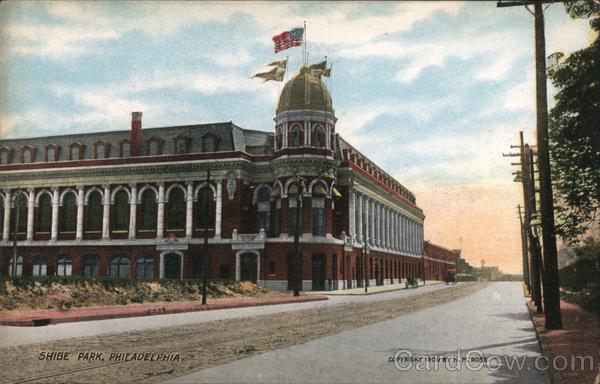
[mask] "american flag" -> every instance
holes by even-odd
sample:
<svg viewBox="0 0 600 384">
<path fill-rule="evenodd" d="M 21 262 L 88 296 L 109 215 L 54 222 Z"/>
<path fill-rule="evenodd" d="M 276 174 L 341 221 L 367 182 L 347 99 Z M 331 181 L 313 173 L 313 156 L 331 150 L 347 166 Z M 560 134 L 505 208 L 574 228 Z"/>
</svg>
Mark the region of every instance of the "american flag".
<svg viewBox="0 0 600 384">
<path fill-rule="evenodd" d="M 288 31 L 286 31 L 280 34 L 273 36 L 272 39 L 274 43 L 274 49 L 275 53 L 295 46 L 301 46 L 304 30 L 301 26 Z"/>
</svg>

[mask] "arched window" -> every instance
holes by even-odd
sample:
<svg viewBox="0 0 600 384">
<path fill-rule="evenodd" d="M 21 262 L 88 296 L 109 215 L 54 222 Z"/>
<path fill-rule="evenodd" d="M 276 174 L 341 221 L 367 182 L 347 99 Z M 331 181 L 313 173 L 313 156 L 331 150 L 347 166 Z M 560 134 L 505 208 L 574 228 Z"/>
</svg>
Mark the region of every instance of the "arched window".
<svg viewBox="0 0 600 384">
<path fill-rule="evenodd" d="M 64 195 L 63 200 L 62 209 L 62 213 L 60 225 L 61 225 L 61 232 L 74 232 L 76 229 L 76 222 L 77 208 L 76 197 L 73 192 L 69 192 Z"/>
<path fill-rule="evenodd" d="M 109 277 L 129 277 L 130 271 L 130 261 L 128 257 L 124 256 L 114 256 L 110 258 L 109 269 Z"/>
<path fill-rule="evenodd" d="M 69 147 L 70 154 L 69 159 L 72 160 L 80 160 L 84 159 L 84 150 L 85 146 L 81 143 L 75 142 L 76 143 L 72 143 Z"/>
<path fill-rule="evenodd" d="M 17 232 L 20 234 L 25 234 L 27 230 L 28 212 L 28 199 L 26 195 L 22 193 L 19 193 L 17 199 L 16 205 L 12 208 L 12 215 L 11 223 L 15 222 L 16 215 L 18 209 L 18 225 Z M 15 225 L 13 224 L 13 229 Z M 12 233 L 12 227 L 11 231 Z"/>
<path fill-rule="evenodd" d="M 5 165 L 10 163 L 11 161 L 12 150 L 8 147 L 4 146 L 0 148 L 0 165 Z"/>
<path fill-rule="evenodd" d="M 295 124 L 291 127 L 290 132 L 289 143 L 288 147 L 299 147 L 301 144 L 301 127 L 299 124 Z"/>
<path fill-rule="evenodd" d="M 197 199 L 196 208 L 195 212 L 196 216 L 195 220 L 196 224 L 196 229 L 200 230 L 208 228 L 209 229 L 213 229 L 215 226 L 215 212 L 214 195 L 211 188 L 203 187 L 198 190 L 198 194 Z M 208 199 L 208 211 L 205 206 L 207 197 Z"/>
<path fill-rule="evenodd" d="M 318 147 L 325 147 L 326 145 L 326 137 L 325 130 L 322 125 L 317 125 L 314 130 L 314 137 L 313 146 Z"/>
<path fill-rule="evenodd" d="M 129 196 L 125 190 L 119 190 L 114 196 L 113 219 L 113 227 L 112 227 L 114 231 L 127 231 L 129 228 Z"/>
<path fill-rule="evenodd" d="M 263 228 L 267 233 L 270 229 L 270 193 L 269 188 L 263 186 L 263 187 L 258 190 L 257 197 L 257 233 Z"/>
<path fill-rule="evenodd" d="M 185 229 L 186 213 L 186 207 L 185 194 L 183 190 L 179 187 L 175 187 L 170 191 L 168 199 L 167 210 L 167 230 L 180 230 Z"/>
<path fill-rule="evenodd" d="M 294 183 L 289 186 L 288 191 L 288 235 L 293 236 L 297 228 L 300 235 L 302 232 L 302 219 L 301 196 L 301 187 L 296 183 Z M 298 219 L 298 228 L 295 224 Z"/>
<path fill-rule="evenodd" d="M 33 257 L 33 263 L 32 276 L 46 276 L 47 274 L 47 266 L 46 257 L 42 255 L 37 255 Z"/>
<path fill-rule="evenodd" d="M 85 276 L 98 276 L 98 273 L 99 259 L 97 255 L 90 254 L 88 255 L 84 255 L 83 259 L 82 270 L 82 275 Z"/>
<path fill-rule="evenodd" d="M 283 145 L 283 139 L 282 128 L 278 129 L 276 136 L 276 148 L 274 149 L 278 150 L 282 149 Z"/>
<path fill-rule="evenodd" d="M 30 146 L 25 146 L 27 147 L 22 148 L 22 162 L 25 163 L 32 163 L 34 160 L 34 148 Z"/>
<path fill-rule="evenodd" d="M 153 257 L 149 256 L 137 256 L 136 261 L 136 274 L 137 278 L 147 278 L 149 279 L 154 278 L 154 268 Z"/>
<path fill-rule="evenodd" d="M 56 146 L 52 144 L 51 144 L 46 147 L 46 161 L 48 162 L 52 162 L 57 161 L 58 157 L 58 150 Z"/>
<path fill-rule="evenodd" d="M 35 224 L 35 228 L 36 232 L 41 233 L 50 232 L 51 226 L 52 205 L 51 201 L 51 197 L 48 193 L 44 193 L 39 197 L 38 206 L 36 211 Z"/>
<path fill-rule="evenodd" d="M 108 157 L 109 147 L 108 143 L 105 143 L 101 141 L 99 141 L 94 144 L 94 152 L 95 150 L 94 157 L 96 159 L 104 159 Z"/>
<path fill-rule="evenodd" d="M 157 209 L 156 196 L 155 192 L 150 188 L 146 188 L 143 192 L 141 196 L 140 207 L 140 219 L 139 228 L 142 230 L 153 230 L 156 228 L 157 220 Z"/>
<path fill-rule="evenodd" d="M 68 256 L 60 256 L 58 260 L 57 259 L 57 263 L 56 268 L 57 266 L 56 276 L 71 276 L 72 274 L 72 258 Z"/>
<path fill-rule="evenodd" d="M 9 270 L 9 276 L 22 276 L 23 257 L 21 256 L 17 256 L 16 263 L 16 269 L 14 269 L 14 256 L 9 257 L 9 266 L 8 264 Z M 16 274 L 15 275 L 15 270 L 16 270 Z"/>
<path fill-rule="evenodd" d="M 103 211 L 102 200 L 102 196 L 100 192 L 95 190 L 89 194 L 88 199 L 87 205 L 85 207 L 85 231 L 90 232 L 100 232 L 102 229 L 102 219 Z"/>
</svg>

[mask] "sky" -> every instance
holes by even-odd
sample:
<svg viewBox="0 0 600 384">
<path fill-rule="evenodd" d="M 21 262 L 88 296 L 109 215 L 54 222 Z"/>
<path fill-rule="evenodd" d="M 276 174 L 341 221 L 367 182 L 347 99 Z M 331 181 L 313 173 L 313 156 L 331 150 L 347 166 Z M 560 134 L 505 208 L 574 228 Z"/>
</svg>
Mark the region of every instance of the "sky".
<svg viewBox="0 0 600 384">
<path fill-rule="evenodd" d="M 449 248 L 461 248 L 463 256 L 473 265 L 498 265 L 504 272 L 521 273 L 520 233 L 516 206 L 523 194 L 512 178 L 511 159 L 502 157 L 518 139 L 518 130 L 523 130 L 527 141 L 533 142 L 535 123 L 533 17 L 524 7 L 497 8 L 495 2 L 209 2 L 113 1 L 27 2 L 5 1 L 0 4 L 0 139 L 129 129 L 131 111 L 143 111 L 143 127 L 154 127 L 231 121 L 244 128 L 272 132 L 275 107 L 282 84 L 249 78 L 271 60 L 289 57 L 288 78 L 297 72 L 302 59 L 302 47 L 273 54 L 272 36 L 306 23 L 306 46 L 310 63 L 327 58 L 333 72 L 327 83 L 338 120 L 335 131 L 411 190 L 425 213 L 425 239 Z M 558 51 L 568 54 L 590 44 L 588 21 L 568 18 L 562 4 L 553 4 L 545 10 L 547 54 Z M 555 91 L 549 88 L 549 105 Z"/>
</svg>

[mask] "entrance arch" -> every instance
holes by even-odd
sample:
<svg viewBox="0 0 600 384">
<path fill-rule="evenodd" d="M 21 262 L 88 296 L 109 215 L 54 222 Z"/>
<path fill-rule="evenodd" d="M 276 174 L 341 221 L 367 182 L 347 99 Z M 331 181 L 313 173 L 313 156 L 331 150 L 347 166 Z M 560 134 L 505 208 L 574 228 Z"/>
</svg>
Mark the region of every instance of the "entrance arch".
<svg viewBox="0 0 600 384">
<path fill-rule="evenodd" d="M 182 278 L 183 270 L 183 253 L 178 252 L 169 251 L 161 253 L 160 258 L 160 278 L 164 278 L 177 279 Z"/>
</svg>

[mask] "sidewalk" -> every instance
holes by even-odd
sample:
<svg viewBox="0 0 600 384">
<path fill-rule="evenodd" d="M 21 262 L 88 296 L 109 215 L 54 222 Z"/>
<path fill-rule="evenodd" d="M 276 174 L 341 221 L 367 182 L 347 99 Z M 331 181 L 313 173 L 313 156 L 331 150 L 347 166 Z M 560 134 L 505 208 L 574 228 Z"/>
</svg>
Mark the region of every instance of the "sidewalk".
<svg viewBox="0 0 600 384">
<path fill-rule="evenodd" d="M 566 364 L 566 370 L 550 369 L 552 384 L 589 384 L 596 383 L 595 378 L 600 376 L 600 322 L 598 316 L 585 310 L 580 306 L 561 300 L 561 309 L 563 325 L 563 329 L 557 330 L 545 330 L 545 319 L 543 314 L 538 314 L 530 301 L 528 305 L 533 321 L 543 354 L 551 360 L 556 358 L 556 364 L 559 368 Z M 580 359 L 591 355 L 593 361 L 591 370 L 589 359 L 582 369 Z M 576 363 L 573 367 L 572 360 Z M 563 363 L 566 359 L 568 364 Z"/>
<path fill-rule="evenodd" d="M 66 310 L 47 310 L 15 311 L 0 313 L 0 325 L 17 326 L 23 326 L 27 327 L 72 322 L 121 318 L 189 312 L 259 306 L 327 300 L 327 297 L 320 295 L 302 295 L 298 297 L 286 295 L 271 297 L 252 297 L 217 299 L 209 299 L 207 305 L 203 305 L 196 301 L 164 303 L 134 304 L 122 306 L 116 306 L 81 308 L 77 308 Z"/>
<path fill-rule="evenodd" d="M 346 295 L 370 295 L 379 293 L 388 292 L 406 289 L 412 289 L 406 287 L 405 282 L 400 284 L 390 284 L 378 286 L 373 285 L 368 287 L 367 293 L 365 293 L 364 287 L 355 288 L 349 289 L 342 289 L 330 291 L 319 291 L 305 292 L 306 294 L 313 295 L 343 296 Z M 431 281 L 426 281 L 424 285 L 422 281 L 419 281 L 419 287 L 429 285 L 442 284 L 442 281 L 433 280 Z"/>
</svg>

